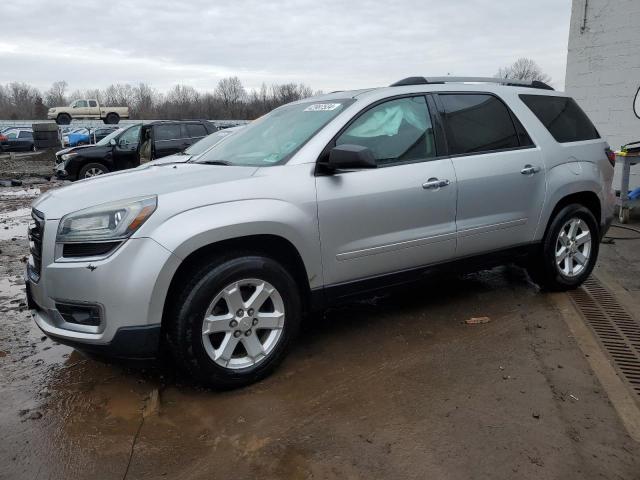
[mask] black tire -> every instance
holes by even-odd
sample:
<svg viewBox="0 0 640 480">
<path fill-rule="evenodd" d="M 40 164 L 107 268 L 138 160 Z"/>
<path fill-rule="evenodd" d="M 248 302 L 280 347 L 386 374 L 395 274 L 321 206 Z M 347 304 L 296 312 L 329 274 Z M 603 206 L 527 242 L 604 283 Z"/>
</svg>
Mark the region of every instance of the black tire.
<svg viewBox="0 0 640 480">
<path fill-rule="evenodd" d="M 78 175 L 78 179 L 81 180 L 87 178 L 92 178 L 93 176 L 97 176 L 102 174 L 109 173 L 109 169 L 104 165 L 96 162 L 92 162 L 85 165 L 79 170 Z M 101 172 L 94 175 L 87 174 L 97 170 Z"/>
<path fill-rule="evenodd" d="M 70 124 L 72 119 L 70 115 L 65 113 L 62 113 L 57 116 L 56 120 L 56 124 L 61 125 L 68 125 Z"/>
<path fill-rule="evenodd" d="M 221 390 L 241 387 L 259 381 L 271 373 L 282 361 L 299 330 L 302 313 L 300 292 L 292 275 L 276 261 L 270 258 L 250 253 L 236 253 L 211 259 L 198 271 L 194 271 L 190 281 L 183 287 L 173 302 L 175 306 L 167 315 L 165 328 L 167 344 L 172 355 L 179 365 L 187 371 L 199 384 Z M 207 353 L 203 341 L 202 328 L 205 314 L 215 296 L 231 283 L 248 278 L 257 279 L 268 282 L 275 287 L 283 300 L 285 316 L 284 324 L 279 339 L 269 354 L 254 365 L 239 369 L 227 368 L 217 364 Z"/>
<path fill-rule="evenodd" d="M 118 114 L 114 113 L 109 113 L 105 118 L 103 121 L 106 124 L 118 124 L 120 120 L 120 118 Z"/>
<path fill-rule="evenodd" d="M 532 257 L 528 267 L 528 271 L 533 281 L 543 289 L 551 291 L 564 291 L 574 289 L 581 285 L 590 275 L 596 263 L 599 251 L 600 237 L 598 224 L 592 212 L 584 206 L 577 204 L 571 204 L 562 208 L 554 217 L 549 224 L 541 245 L 537 252 Z M 561 231 L 569 221 L 575 218 L 582 220 L 587 224 L 591 238 L 589 257 L 581 271 L 573 277 L 565 275 L 556 261 L 556 249 Z"/>
</svg>

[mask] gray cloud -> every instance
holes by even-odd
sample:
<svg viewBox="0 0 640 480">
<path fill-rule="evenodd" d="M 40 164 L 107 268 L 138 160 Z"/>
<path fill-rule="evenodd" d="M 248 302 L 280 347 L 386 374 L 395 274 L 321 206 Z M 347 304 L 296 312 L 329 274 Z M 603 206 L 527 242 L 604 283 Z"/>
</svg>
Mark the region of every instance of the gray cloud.
<svg viewBox="0 0 640 480">
<path fill-rule="evenodd" d="M 563 88 L 570 9 L 570 0 L 511 0 L 507 2 L 492 0 L 429 0 L 373 1 L 369 0 L 281 1 L 240 0 L 222 3 L 209 0 L 175 1 L 164 0 L 55 2 L 43 0 L 23 0 L 2 5 L 0 84 L 18 79 L 46 89 L 52 81 L 66 79 L 72 89 L 103 87 L 111 83 L 144 81 L 163 91 L 176 83 L 186 83 L 203 90 L 212 90 L 220 77 L 238 75 L 247 87 L 256 88 L 263 82 L 303 82 L 316 89 L 330 90 L 385 85 L 409 75 L 492 75 L 501 67 L 522 56 L 534 58 L 552 78 L 556 87 Z"/>
</svg>

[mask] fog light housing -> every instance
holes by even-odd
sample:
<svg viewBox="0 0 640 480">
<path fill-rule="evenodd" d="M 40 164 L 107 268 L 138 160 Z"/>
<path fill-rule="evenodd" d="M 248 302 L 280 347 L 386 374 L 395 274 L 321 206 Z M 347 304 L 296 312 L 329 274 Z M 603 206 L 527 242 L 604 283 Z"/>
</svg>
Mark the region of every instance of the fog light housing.
<svg viewBox="0 0 640 480">
<path fill-rule="evenodd" d="M 87 326 L 98 327 L 101 323 L 101 309 L 98 305 L 84 304 L 78 304 L 56 303 L 56 309 L 62 318 L 66 323 Z"/>
</svg>

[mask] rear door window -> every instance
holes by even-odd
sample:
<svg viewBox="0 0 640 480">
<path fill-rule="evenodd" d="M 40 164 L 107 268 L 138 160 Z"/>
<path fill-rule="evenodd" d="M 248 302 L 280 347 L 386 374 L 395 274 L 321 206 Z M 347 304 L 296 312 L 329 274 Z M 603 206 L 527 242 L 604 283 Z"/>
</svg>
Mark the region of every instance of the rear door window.
<svg viewBox="0 0 640 480">
<path fill-rule="evenodd" d="M 479 153 L 518 148 L 522 145 L 510 113 L 504 103 L 493 95 L 485 94 L 438 94 L 439 99 L 442 105 L 447 139 L 450 155 L 457 155 Z M 521 133 L 523 137 L 525 147 L 532 144 L 523 128 Z"/>
<path fill-rule="evenodd" d="M 206 128 L 201 124 L 186 124 L 186 138 L 198 138 L 206 136 L 207 134 Z"/>
<path fill-rule="evenodd" d="M 161 125 L 156 125 L 154 135 L 155 133 L 155 140 L 158 141 L 169 140 L 173 140 L 182 138 L 181 125 L 179 124 L 163 124 Z"/>
<path fill-rule="evenodd" d="M 89 106 L 92 107 L 97 107 L 97 102 L 93 100 L 90 100 L 89 102 Z"/>
<path fill-rule="evenodd" d="M 533 95 L 523 94 L 519 97 L 544 125 L 558 143 L 563 143 L 595 139 L 599 139 L 600 136 L 593 124 L 579 106 L 573 98 L 542 95 Z"/>
<path fill-rule="evenodd" d="M 378 105 L 368 110 L 358 117 L 336 141 L 336 145 L 348 144 L 364 146 L 371 150 L 378 164 L 383 166 L 412 161 L 423 160 L 436 157 L 436 151 L 433 130 L 426 101 L 423 95 L 392 100 Z"/>
<path fill-rule="evenodd" d="M 27 131 L 21 131 L 19 132 L 19 136 L 18 138 L 30 139 L 33 138 L 32 133 Z"/>
</svg>

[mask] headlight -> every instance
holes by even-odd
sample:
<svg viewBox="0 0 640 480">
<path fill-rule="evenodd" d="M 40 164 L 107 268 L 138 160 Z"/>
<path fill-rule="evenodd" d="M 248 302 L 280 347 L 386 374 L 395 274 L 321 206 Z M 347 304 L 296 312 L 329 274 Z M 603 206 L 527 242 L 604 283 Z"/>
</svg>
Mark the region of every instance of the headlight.
<svg viewBox="0 0 640 480">
<path fill-rule="evenodd" d="M 86 242 L 125 239 L 132 235 L 151 215 L 157 207 L 157 196 L 136 199 L 132 199 L 100 205 L 68 214 L 61 219 L 57 234 L 56 242 L 60 243 L 69 242 Z"/>
<path fill-rule="evenodd" d="M 69 153 L 67 154 L 63 154 L 61 157 L 63 161 L 69 160 L 71 158 L 79 154 L 75 153 Z"/>
</svg>

